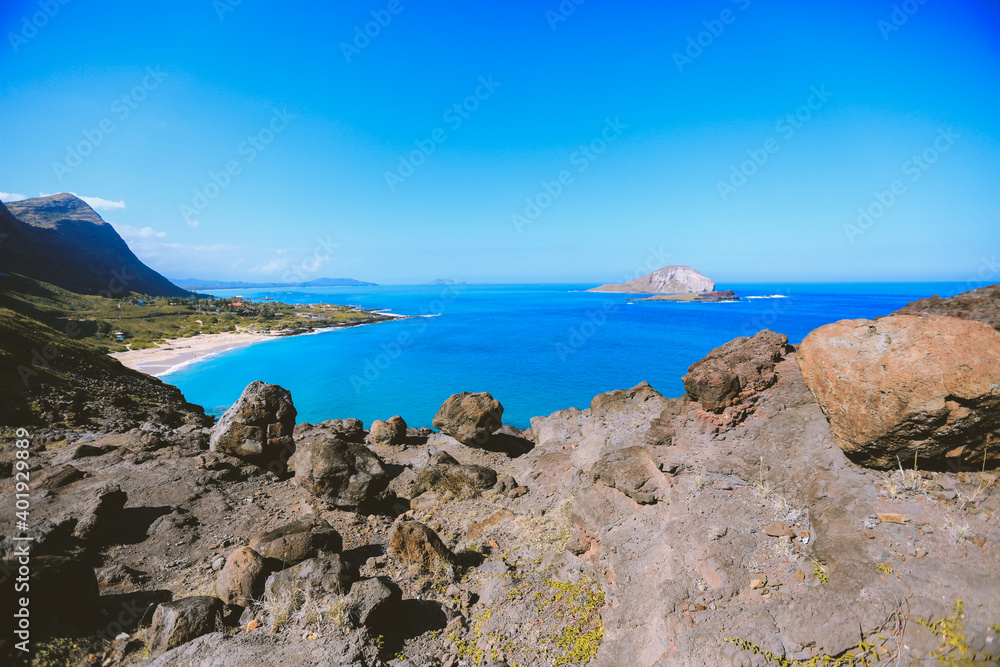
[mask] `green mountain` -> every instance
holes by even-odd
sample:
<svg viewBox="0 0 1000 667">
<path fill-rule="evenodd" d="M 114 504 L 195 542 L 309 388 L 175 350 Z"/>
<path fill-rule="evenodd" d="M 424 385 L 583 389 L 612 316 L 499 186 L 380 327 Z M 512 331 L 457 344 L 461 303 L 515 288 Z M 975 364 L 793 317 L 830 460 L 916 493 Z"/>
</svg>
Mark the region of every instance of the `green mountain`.
<svg viewBox="0 0 1000 667">
<path fill-rule="evenodd" d="M 87 204 L 76 196 L 65 193 L 4 204 L 0 202 L 0 272 L 19 274 L 81 294 L 98 294 L 114 298 L 132 292 L 156 296 L 177 297 L 189 296 L 190 292 L 175 285 L 139 260 L 110 224 L 106 222 Z"/>
</svg>

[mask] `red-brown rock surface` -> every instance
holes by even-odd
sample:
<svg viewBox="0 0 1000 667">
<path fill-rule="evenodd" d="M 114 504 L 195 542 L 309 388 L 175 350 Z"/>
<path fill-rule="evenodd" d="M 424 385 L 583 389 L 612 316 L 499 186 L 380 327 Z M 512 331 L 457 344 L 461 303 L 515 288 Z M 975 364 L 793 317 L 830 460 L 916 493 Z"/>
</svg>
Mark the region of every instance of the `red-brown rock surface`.
<svg viewBox="0 0 1000 667">
<path fill-rule="evenodd" d="M 1000 334 L 985 324 L 948 317 L 899 315 L 873 320 L 847 320 L 827 325 L 810 333 L 798 348 L 797 359 L 805 380 L 829 419 L 838 443 L 853 460 L 877 467 L 896 467 L 897 455 L 908 463 L 917 453 L 920 461 L 981 462 L 988 435 L 1000 440 Z M 994 445 L 993 460 L 1000 454 Z"/>
</svg>

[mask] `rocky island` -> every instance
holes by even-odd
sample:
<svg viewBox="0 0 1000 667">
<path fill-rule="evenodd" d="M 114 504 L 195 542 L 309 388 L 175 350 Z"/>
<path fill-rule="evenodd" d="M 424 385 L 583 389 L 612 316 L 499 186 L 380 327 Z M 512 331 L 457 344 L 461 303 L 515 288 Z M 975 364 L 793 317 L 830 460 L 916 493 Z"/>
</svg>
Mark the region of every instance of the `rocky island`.
<svg viewBox="0 0 1000 667">
<path fill-rule="evenodd" d="M 979 320 L 994 321 L 1000 301 L 975 294 L 975 310 L 961 309 L 969 294 L 932 304 L 953 315 L 905 314 L 830 324 L 811 333 L 797 349 L 775 331 L 732 340 L 692 365 L 684 379 L 685 395 L 668 399 L 646 383 L 596 396 L 586 410 L 571 408 L 535 418 L 524 432 L 503 423 L 503 406 L 486 391 L 455 394 L 430 419 L 437 430 L 410 427 L 397 415 L 366 425 L 346 415 L 317 424 L 297 422 L 294 397 L 284 388 L 255 381 L 217 423 L 170 386 L 123 368 L 105 355 L 99 365 L 77 341 L 62 341 L 52 366 L 74 399 L 5 412 L 0 464 L 7 478 L 23 468 L 31 483 L 31 643 L 41 664 L 171 667 L 261 664 L 417 667 L 587 665 L 603 666 L 995 664 L 1000 654 L 1000 496 L 995 492 L 1000 453 L 1000 332 Z M 15 658 L 17 597 L 5 591 L 1 651 Z M 20 544 L 10 532 L 0 537 L 5 586 L 12 586 Z M 1 499 L 6 517 L 18 511 L 12 481 Z M 27 361 L 31 347 L 11 348 L 4 336 L 4 353 Z M 24 336 L 38 325 L 14 315 Z"/>
<path fill-rule="evenodd" d="M 659 269 L 641 277 L 619 284 L 607 284 L 586 290 L 592 292 L 626 293 L 641 294 L 688 294 L 713 292 L 715 288 L 715 282 L 689 266 L 670 265 Z"/>
</svg>

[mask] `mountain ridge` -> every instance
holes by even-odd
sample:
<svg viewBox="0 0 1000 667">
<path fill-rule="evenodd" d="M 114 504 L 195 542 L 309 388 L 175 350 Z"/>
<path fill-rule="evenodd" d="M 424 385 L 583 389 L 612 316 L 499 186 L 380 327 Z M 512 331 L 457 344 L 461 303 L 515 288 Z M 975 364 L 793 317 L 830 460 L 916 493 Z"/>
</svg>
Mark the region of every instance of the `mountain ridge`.
<svg viewBox="0 0 1000 667">
<path fill-rule="evenodd" d="M 134 292 L 155 296 L 178 297 L 190 296 L 190 292 L 172 283 L 166 278 L 143 263 L 110 224 L 105 221 L 86 202 L 71 194 L 64 193 L 0 204 L 0 271 L 20 274 L 82 294 L 99 294 L 111 297 Z"/>
</svg>

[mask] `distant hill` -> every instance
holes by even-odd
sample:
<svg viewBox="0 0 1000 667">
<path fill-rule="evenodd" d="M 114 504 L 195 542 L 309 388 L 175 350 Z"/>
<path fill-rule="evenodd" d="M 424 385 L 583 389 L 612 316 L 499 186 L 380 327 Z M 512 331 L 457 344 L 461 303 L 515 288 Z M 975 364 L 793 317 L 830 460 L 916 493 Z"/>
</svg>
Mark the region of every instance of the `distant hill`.
<svg viewBox="0 0 1000 667">
<path fill-rule="evenodd" d="M 282 288 L 303 287 L 334 287 L 349 286 L 353 287 L 372 286 L 377 286 L 377 283 L 365 282 L 350 278 L 321 278 L 310 281 L 294 283 L 257 283 L 237 281 L 224 281 L 197 279 L 174 279 L 174 283 L 190 290 L 218 289 Z"/>
<path fill-rule="evenodd" d="M 133 253 L 111 225 L 106 222 L 87 204 L 76 196 L 66 193 L 0 204 L 0 272 L 21 274 L 80 294 L 102 294 L 113 297 L 130 292 L 159 296 L 182 297 L 190 294 L 144 264 Z"/>
<path fill-rule="evenodd" d="M 689 266 L 670 265 L 659 269 L 639 278 L 620 284 L 607 284 L 587 290 L 591 292 L 669 294 L 681 294 L 711 292 L 715 290 L 715 282 Z"/>
</svg>

